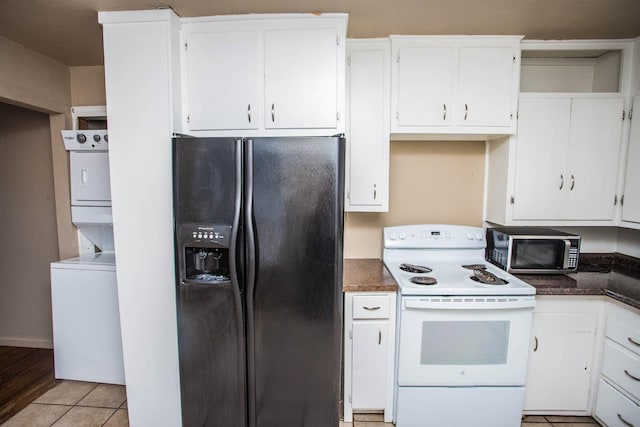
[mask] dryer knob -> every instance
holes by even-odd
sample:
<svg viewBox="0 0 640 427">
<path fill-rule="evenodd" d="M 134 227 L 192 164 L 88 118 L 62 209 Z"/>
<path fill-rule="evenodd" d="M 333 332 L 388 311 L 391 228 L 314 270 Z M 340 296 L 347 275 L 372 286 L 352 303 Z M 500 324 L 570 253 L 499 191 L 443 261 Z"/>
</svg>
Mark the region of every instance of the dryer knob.
<svg viewBox="0 0 640 427">
<path fill-rule="evenodd" d="M 104 138 L 105 142 L 108 142 L 108 134 L 105 134 L 103 138 Z"/>
<path fill-rule="evenodd" d="M 93 135 L 93 139 L 95 142 L 99 142 L 101 138 L 100 135 L 96 134 Z"/>
<path fill-rule="evenodd" d="M 87 138 L 86 139 L 86 135 L 79 133 L 76 136 L 76 140 L 81 144 L 85 143 Z"/>
</svg>

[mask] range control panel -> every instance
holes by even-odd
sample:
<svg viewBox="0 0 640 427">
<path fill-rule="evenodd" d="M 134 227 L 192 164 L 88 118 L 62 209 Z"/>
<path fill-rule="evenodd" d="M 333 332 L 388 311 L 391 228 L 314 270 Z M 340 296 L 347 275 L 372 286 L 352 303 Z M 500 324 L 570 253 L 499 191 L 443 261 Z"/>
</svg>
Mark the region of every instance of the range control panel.
<svg viewBox="0 0 640 427">
<path fill-rule="evenodd" d="M 443 248 L 466 248 L 471 249 L 482 248 L 486 247 L 485 234 L 482 228 L 467 226 L 435 224 L 426 224 L 422 225 L 412 225 L 389 227 L 384 228 L 384 248 L 422 248 L 426 249 Z"/>
<path fill-rule="evenodd" d="M 183 224 L 179 226 L 178 237 L 181 244 L 185 246 L 206 247 L 222 247 L 226 248 L 230 246 L 231 231 L 232 227 L 225 225 L 201 224 Z"/>
</svg>

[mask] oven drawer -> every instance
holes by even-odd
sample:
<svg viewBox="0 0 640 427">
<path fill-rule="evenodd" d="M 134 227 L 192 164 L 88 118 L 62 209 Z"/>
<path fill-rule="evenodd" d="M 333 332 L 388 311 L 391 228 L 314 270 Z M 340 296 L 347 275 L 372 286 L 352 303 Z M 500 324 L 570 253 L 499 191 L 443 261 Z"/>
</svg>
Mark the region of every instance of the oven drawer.
<svg viewBox="0 0 640 427">
<path fill-rule="evenodd" d="M 388 295 L 357 295 L 353 297 L 353 319 L 385 319 L 389 317 L 389 299 Z"/>
<path fill-rule="evenodd" d="M 617 345 L 607 341 L 604 346 L 604 351 L 602 367 L 602 374 L 617 384 L 636 398 L 640 398 L 640 357 Z"/>
</svg>

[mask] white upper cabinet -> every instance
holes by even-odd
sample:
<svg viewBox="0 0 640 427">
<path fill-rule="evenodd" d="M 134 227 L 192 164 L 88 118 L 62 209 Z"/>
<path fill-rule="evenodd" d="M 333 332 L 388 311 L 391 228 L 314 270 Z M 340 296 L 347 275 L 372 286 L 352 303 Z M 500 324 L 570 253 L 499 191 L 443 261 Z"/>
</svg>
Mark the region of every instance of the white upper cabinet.
<svg viewBox="0 0 640 427">
<path fill-rule="evenodd" d="M 345 211 L 388 211 L 389 145 L 389 122 L 390 48 L 389 41 L 385 39 L 348 40 L 347 52 L 348 56 L 347 75 L 347 106 L 348 110 L 346 168 L 346 196 Z"/>
<path fill-rule="evenodd" d="M 209 32 L 193 33 L 188 36 L 186 57 L 187 65 L 187 80 L 189 128 L 195 130 L 258 129 L 260 77 L 259 50 L 259 31 L 228 31 L 226 32 Z"/>
<path fill-rule="evenodd" d="M 617 200 L 616 191 L 618 162 L 621 139 L 623 100 L 621 96 L 579 98 L 567 96 L 555 97 L 538 97 L 532 94 L 532 97 L 520 96 L 519 125 L 516 141 L 516 154 L 513 220 L 559 220 L 612 221 Z"/>
<path fill-rule="evenodd" d="M 396 82 L 397 93 L 394 97 L 394 109 L 396 116 L 394 129 L 403 127 L 434 126 L 450 126 L 453 109 L 454 48 L 445 47 L 398 47 L 396 55 Z M 398 60 L 401 55 L 402 63 Z M 425 78 L 426 74 L 430 78 Z"/>
<path fill-rule="evenodd" d="M 335 28 L 327 29 L 295 30 L 266 31 L 264 35 L 265 57 L 265 122 L 267 128 L 324 128 L 333 129 L 337 127 L 338 114 L 337 97 L 337 68 L 339 38 Z"/>
<path fill-rule="evenodd" d="M 515 113 L 519 80 L 520 36 L 499 36 L 487 37 L 477 36 L 455 37 L 425 36 L 392 36 L 392 83 L 391 134 L 437 134 L 468 135 L 514 134 L 516 127 Z"/>
<path fill-rule="evenodd" d="M 624 195 L 622 210 L 622 220 L 636 224 L 634 228 L 640 228 L 640 95 L 634 97 L 633 104 L 633 115 L 631 115 L 631 126 L 627 156 Z"/>
<path fill-rule="evenodd" d="M 513 98 L 514 88 L 514 70 L 518 68 L 514 48 L 510 47 L 461 47 L 459 53 L 459 73 L 458 110 L 455 122 L 461 126 L 490 127 L 498 127 L 509 128 L 515 121 Z"/>
<path fill-rule="evenodd" d="M 183 102 L 185 106 L 183 133 L 196 132 L 202 135 L 219 136 L 239 136 L 331 135 L 344 132 L 345 55 L 347 14 L 325 14 L 321 16 L 309 15 L 270 15 L 258 18 L 246 17 L 217 17 L 184 19 L 183 31 L 184 51 L 183 65 L 186 69 L 183 84 L 185 88 Z"/>
</svg>

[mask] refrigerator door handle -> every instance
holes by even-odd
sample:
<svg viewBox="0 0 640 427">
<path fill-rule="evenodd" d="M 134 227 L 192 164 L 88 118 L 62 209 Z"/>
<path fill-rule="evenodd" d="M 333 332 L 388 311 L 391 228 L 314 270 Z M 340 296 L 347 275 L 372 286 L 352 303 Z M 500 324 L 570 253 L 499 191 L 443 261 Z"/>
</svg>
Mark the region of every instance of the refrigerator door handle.
<svg viewBox="0 0 640 427">
<path fill-rule="evenodd" d="M 255 302 L 254 298 L 256 278 L 256 245 L 255 232 L 253 220 L 253 139 L 246 139 L 244 147 L 244 199 L 245 244 L 246 252 L 245 256 L 246 262 L 246 302 L 247 360 L 248 426 L 252 427 L 256 425 L 256 404 L 255 400 L 256 392 L 255 376 L 256 372 L 255 367 L 255 328 L 254 324 L 255 320 Z"/>
<path fill-rule="evenodd" d="M 234 191 L 234 205 L 233 222 L 231 230 L 229 253 L 229 266 L 231 282 L 237 286 L 240 289 L 238 270 L 237 252 L 238 244 L 238 233 L 240 222 L 240 216 L 242 200 L 242 139 L 235 139 L 235 146 Z"/>
</svg>

